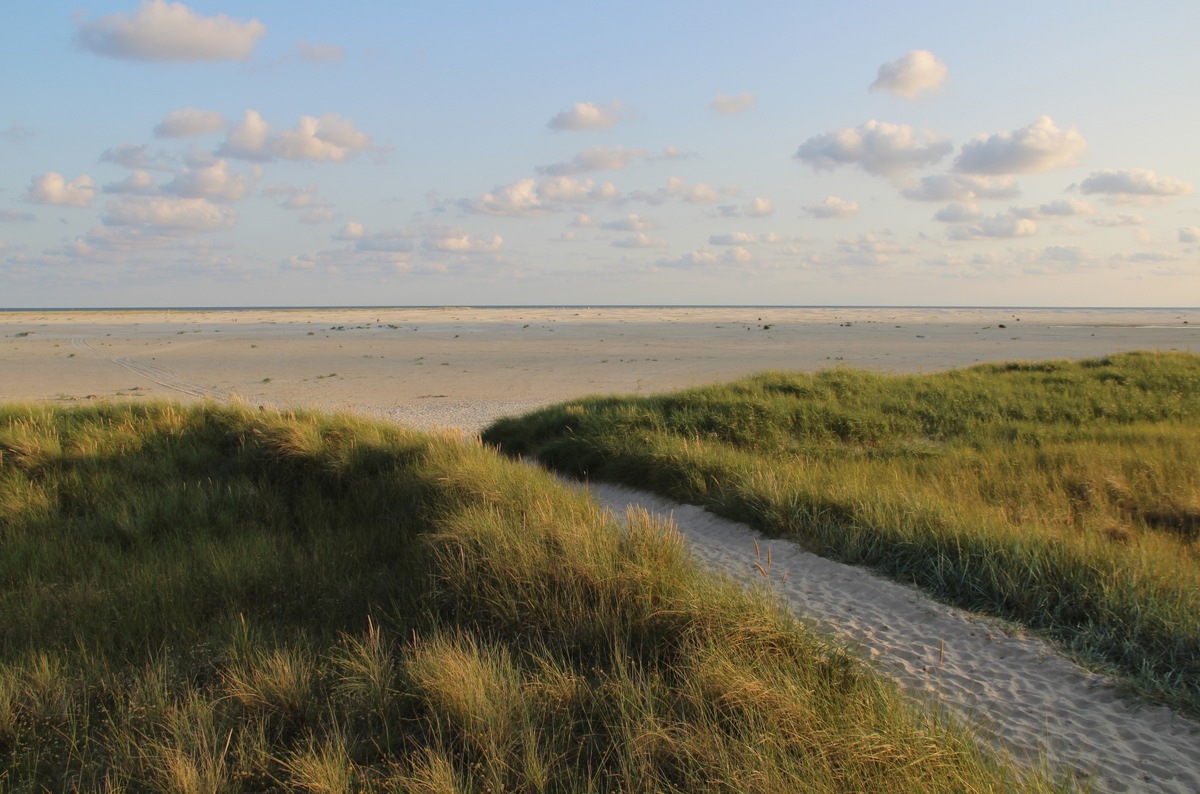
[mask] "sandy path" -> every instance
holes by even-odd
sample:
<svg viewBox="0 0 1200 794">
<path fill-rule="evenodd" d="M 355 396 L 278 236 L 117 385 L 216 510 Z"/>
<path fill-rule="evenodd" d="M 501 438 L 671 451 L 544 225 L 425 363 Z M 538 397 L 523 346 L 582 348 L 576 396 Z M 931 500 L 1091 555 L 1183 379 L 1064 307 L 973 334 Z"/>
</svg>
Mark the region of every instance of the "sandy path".
<svg viewBox="0 0 1200 794">
<path fill-rule="evenodd" d="M 878 577 L 861 568 L 838 563 L 810 554 L 787 542 L 766 537 L 744 525 L 722 519 L 694 506 L 677 504 L 654 495 L 607 484 L 593 483 L 590 490 L 602 504 L 623 516 L 630 505 L 673 520 L 698 558 L 713 568 L 755 585 L 765 582 L 754 563 L 764 565 L 770 548 L 771 588 L 806 617 L 861 646 L 866 655 L 910 693 L 937 697 L 938 702 L 959 712 L 1017 758 L 1069 766 L 1092 778 L 1097 790 L 1115 792 L 1200 792 L 1200 726 L 1164 708 L 1147 706 L 1120 695 L 1103 677 L 1088 672 L 1060 656 L 1042 640 L 1006 629 L 996 623 L 934 601 L 916 590 Z"/>
</svg>

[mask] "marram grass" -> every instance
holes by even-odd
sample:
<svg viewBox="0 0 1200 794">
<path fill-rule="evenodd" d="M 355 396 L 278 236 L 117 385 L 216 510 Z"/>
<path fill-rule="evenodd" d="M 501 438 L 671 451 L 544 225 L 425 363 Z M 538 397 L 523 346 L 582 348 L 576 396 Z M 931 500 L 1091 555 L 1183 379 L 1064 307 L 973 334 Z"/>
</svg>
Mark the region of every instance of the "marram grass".
<svg viewBox="0 0 1200 794">
<path fill-rule="evenodd" d="M 981 751 L 966 731 L 915 707 L 841 647 L 803 628 L 770 601 L 701 571 L 669 530 L 640 513 L 621 524 L 545 473 L 505 460 L 486 447 L 341 417 L 150 403 L 65 411 L 42 406 L 0 407 L 0 772 L 0 790 L 233 792 L 716 791 L 1043 791 L 1054 786 Z"/>
<path fill-rule="evenodd" d="M 529 455 L 561 471 L 645 487 L 796 540 L 817 553 L 874 568 L 953 603 L 1023 623 L 1052 638 L 1086 664 L 1107 669 L 1146 696 L 1194 715 L 1200 714 L 1200 357 L 1184 354 L 1130 353 L 1092 360 L 994 364 L 930 375 L 894 376 L 838 369 L 811 374 L 768 373 L 729 384 L 659 396 L 582 399 L 493 424 L 482 436 L 511 455 Z"/>
</svg>

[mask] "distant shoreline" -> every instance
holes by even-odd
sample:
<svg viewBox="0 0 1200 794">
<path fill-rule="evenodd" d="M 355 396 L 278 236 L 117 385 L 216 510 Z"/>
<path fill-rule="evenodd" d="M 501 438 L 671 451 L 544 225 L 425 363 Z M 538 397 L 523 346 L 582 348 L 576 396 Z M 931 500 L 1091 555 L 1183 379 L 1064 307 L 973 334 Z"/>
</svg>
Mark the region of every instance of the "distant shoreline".
<svg viewBox="0 0 1200 794">
<path fill-rule="evenodd" d="M 834 304 L 506 304 L 484 305 L 446 304 L 416 304 L 412 305 L 297 305 L 201 306 L 154 306 L 0 307 L 0 313 L 41 312 L 146 312 L 173 311 L 185 312 L 244 311 L 325 311 L 348 310 L 500 310 L 653 309 L 676 310 L 731 309 L 898 310 L 998 310 L 1041 311 L 1200 311 L 1200 306 L 1058 306 L 1012 305 Z"/>
<path fill-rule="evenodd" d="M 587 395 L 662 393 L 773 370 L 806 371 L 843 367 L 895 373 L 923 373 L 998 361 L 1099 357 L 1130 350 L 1200 352 L 1200 309 L 1076 309 L 857 307 L 430 307 L 355 308 L 0 310 L 0 401 L 46 401 L 78 404 L 110 399 L 238 400 L 249 404 L 359 413 L 424 428 L 443 426 L 475 432 L 500 417 Z"/>
</svg>

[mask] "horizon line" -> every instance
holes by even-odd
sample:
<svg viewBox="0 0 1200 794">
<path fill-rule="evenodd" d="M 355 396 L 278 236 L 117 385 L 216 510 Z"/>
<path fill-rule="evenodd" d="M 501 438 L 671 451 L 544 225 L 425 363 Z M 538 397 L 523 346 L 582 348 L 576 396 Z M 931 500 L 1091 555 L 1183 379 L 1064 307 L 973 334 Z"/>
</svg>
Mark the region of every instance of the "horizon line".
<svg viewBox="0 0 1200 794">
<path fill-rule="evenodd" d="M 475 310 L 508 309 L 847 309 L 1004 309 L 1031 310 L 1200 310 L 1200 306 L 1098 305 L 1015 305 L 1003 304 L 981 305 L 929 304 L 599 304 L 581 304 L 549 303 L 541 304 L 356 304 L 321 305 L 134 306 L 68 306 L 0 307 L 1 312 L 137 311 L 250 311 L 276 310 L 281 311 L 327 310 L 468 309 Z"/>
</svg>

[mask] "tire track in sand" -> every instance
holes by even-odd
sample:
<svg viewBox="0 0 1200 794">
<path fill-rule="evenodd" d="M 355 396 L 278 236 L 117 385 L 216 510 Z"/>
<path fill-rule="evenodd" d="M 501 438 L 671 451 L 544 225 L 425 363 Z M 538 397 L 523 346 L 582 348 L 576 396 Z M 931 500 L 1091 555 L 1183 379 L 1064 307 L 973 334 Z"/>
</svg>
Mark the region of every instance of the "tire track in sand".
<svg viewBox="0 0 1200 794">
<path fill-rule="evenodd" d="M 196 397 L 211 399 L 224 402 L 228 397 L 218 390 L 192 383 L 181 378 L 169 369 L 127 357 L 109 357 L 94 349 L 85 338 L 72 338 L 71 343 L 72 347 L 83 352 L 87 352 L 118 365 L 135 374 L 166 388 Z"/>
<path fill-rule="evenodd" d="M 622 517 L 630 505 L 674 522 L 697 559 L 746 583 L 765 583 L 754 564 L 767 562 L 755 554 L 756 540 L 764 553 L 771 548 L 770 584 L 774 592 L 793 606 L 800 615 L 858 645 L 874 664 L 909 692 L 923 698 L 930 697 L 979 728 L 983 737 L 1020 760 L 1035 763 L 1044 758 L 1054 768 L 1074 769 L 1100 792 L 1200 792 L 1200 725 L 1161 707 L 1148 705 L 1122 695 L 1102 676 L 1090 673 L 1059 655 L 1048 643 L 964 611 L 935 602 L 917 590 L 883 579 L 863 568 L 842 564 L 803 551 L 790 542 L 768 538 L 747 526 L 720 518 L 697 507 L 675 503 L 652 494 L 601 483 L 590 483 L 590 490 L 600 503 Z"/>
</svg>

